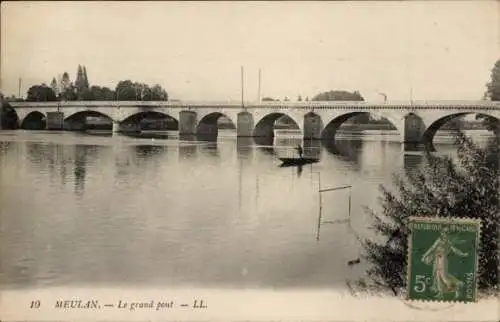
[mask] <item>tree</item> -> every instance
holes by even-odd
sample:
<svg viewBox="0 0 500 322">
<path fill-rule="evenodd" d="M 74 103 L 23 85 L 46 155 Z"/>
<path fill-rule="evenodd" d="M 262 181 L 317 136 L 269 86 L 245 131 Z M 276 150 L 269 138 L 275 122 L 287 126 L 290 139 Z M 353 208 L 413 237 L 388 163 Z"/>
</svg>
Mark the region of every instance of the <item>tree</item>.
<svg viewBox="0 0 500 322">
<path fill-rule="evenodd" d="M 465 116 L 460 116 L 455 118 L 445 123 L 441 128 L 441 129 L 446 130 L 452 130 L 458 128 L 459 128 L 463 125 Z"/>
<path fill-rule="evenodd" d="M 62 78 L 60 82 L 61 86 L 61 91 L 64 91 L 70 88 L 71 84 L 71 81 L 68 73 L 66 72 L 64 72 L 62 76 Z"/>
<path fill-rule="evenodd" d="M 78 65 L 76 79 L 74 84 L 78 92 L 80 92 L 82 91 L 84 87 L 83 70 L 81 66 L 82 65 Z"/>
<path fill-rule="evenodd" d="M 83 66 L 83 77 L 84 81 L 83 84 L 85 89 L 89 89 L 89 82 L 87 74 L 87 71 L 85 66 Z"/>
<path fill-rule="evenodd" d="M 500 60 L 497 60 L 491 72 L 491 78 L 490 82 L 486 85 L 487 89 L 486 93 L 485 94 L 485 98 L 489 99 L 493 101 L 499 101 L 500 99 Z"/>
<path fill-rule="evenodd" d="M 311 99 L 314 101 L 364 101 L 364 99 L 358 91 L 350 92 L 343 90 L 333 90 L 329 91 L 318 94 Z"/>
<path fill-rule="evenodd" d="M 77 90 L 73 83 L 70 83 L 69 88 L 65 91 L 64 95 L 64 99 L 71 101 L 79 100 L 78 99 Z"/>
<path fill-rule="evenodd" d="M 64 72 L 62 76 L 61 80 L 59 83 L 61 88 L 60 93 L 61 97 L 65 100 L 76 100 L 76 91 L 71 81 L 68 73 Z"/>
<path fill-rule="evenodd" d="M 143 83 L 133 82 L 130 80 L 125 80 L 118 83 L 115 90 L 117 100 L 142 100 L 146 101 L 157 100 L 168 101 L 168 95 L 166 91 L 159 85 L 154 85 L 152 88 L 148 85 Z"/>
<path fill-rule="evenodd" d="M 88 96 L 88 89 L 86 86 L 86 82 L 84 73 L 83 69 L 81 65 L 78 65 L 77 72 L 76 80 L 75 81 L 74 86 L 76 90 L 76 95 L 78 100 L 82 100 L 86 96 Z"/>
<path fill-rule="evenodd" d="M 16 129 L 19 127 L 18 118 L 16 113 L 14 109 L 9 103 L 8 101 L 4 100 L 4 96 L 0 93 L 0 129 Z"/>
<path fill-rule="evenodd" d="M 22 98 L 17 97 L 14 95 L 10 95 L 12 96 L 9 96 L 3 99 L 7 102 L 19 102 L 26 101 Z"/>
<path fill-rule="evenodd" d="M 115 90 L 116 94 L 116 99 L 118 100 L 133 101 L 138 99 L 137 86 L 135 86 L 133 82 L 129 80 L 124 80 L 126 81 L 120 81 L 117 85 Z"/>
<path fill-rule="evenodd" d="M 482 114 L 477 114 L 475 118 L 481 121 L 488 131 L 490 131 L 494 133 L 500 142 L 500 120 L 490 116 Z"/>
<path fill-rule="evenodd" d="M 62 80 L 62 75 L 60 74 L 58 74 L 57 79 L 58 90 L 57 92 L 59 97 L 61 97 L 63 91 Z"/>
<path fill-rule="evenodd" d="M 57 101 L 57 97 L 54 91 L 49 87 L 44 84 L 40 85 L 35 85 L 30 87 L 27 92 L 27 101 Z"/>
<path fill-rule="evenodd" d="M 55 77 L 53 77 L 52 82 L 51 80 L 50 86 L 53 91 L 56 95 L 56 97 L 59 93 L 59 90 L 57 82 Z"/>
<path fill-rule="evenodd" d="M 297 99 L 297 101 L 302 101 L 302 97 L 300 94 Z"/>
<path fill-rule="evenodd" d="M 160 85 L 156 84 L 151 89 L 152 96 L 152 100 L 159 101 L 168 101 L 168 94 L 165 89 L 163 89 Z"/>
<path fill-rule="evenodd" d="M 367 239 L 363 243 L 365 258 L 373 265 L 366 271 L 370 281 L 360 281 L 359 285 L 365 288 L 373 288 L 378 291 L 391 290 L 395 293 L 405 286 L 406 263 L 408 234 L 407 222 L 410 216 L 433 216 L 479 218 L 482 223 L 481 237 L 479 253 L 478 280 L 479 289 L 484 291 L 493 290 L 498 287 L 498 269 L 499 261 L 498 232 L 500 219 L 499 212 L 499 160 L 500 150 L 498 137 L 494 137 L 483 147 L 475 143 L 461 132 L 456 132 L 456 143 L 459 159 L 455 162 L 450 156 L 437 156 L 426 151 L 423 168 L 394 177 L 395 192 L 381 185 L 382 210 L 380 213 L 367 209 L 374 221 L 372 228 L 387 239 L 383 243 Z"/>
<path fill-rule="evenodd" d="M 91 86 L 89 90 L 90 94 L 88 100 L 109 101 L 115 100 L 116 98 L 115 92 L 108 88 L 109 87 L 94 86 Z"/>
<path fill-rule="evenodd" d="M 276 100 L 270 97 L 264 97 L 260 100 L 263 101 L 276 101 Z"/>
<path fill-rule="evenodd" d="M 314 101 L 364 101 L 364 99 L 358 91 L 350 92 L 343 90 L 332 90 L 318 94 L 311 99 Z M 360 124 L 366 124 L 370 122 L 370 116 L 368 113 L 364 113 L 352 117 L 345 123 Z"/>
<path fill-rule="evenodd" d="M 150 87 L 146 84 L 140 83 L 136 83 L 137 90 L 139 94 L 138 99 L 142 101 L 151 101 L 153 97 L 152 94 Z"/>
</svg>

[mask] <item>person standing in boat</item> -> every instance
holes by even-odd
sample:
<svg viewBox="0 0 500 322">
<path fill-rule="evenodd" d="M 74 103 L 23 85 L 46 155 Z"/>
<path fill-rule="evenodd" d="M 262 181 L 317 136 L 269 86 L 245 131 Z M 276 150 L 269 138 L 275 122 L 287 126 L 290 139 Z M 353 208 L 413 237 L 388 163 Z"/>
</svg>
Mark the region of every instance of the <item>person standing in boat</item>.
<svg viewBox="0 0 500 322">
<path fill-rule="evenodd" d="M 300 144 L 294 149 L 296 149 L 298 153 L 300 158 L 302 159 L 303 151 L 303 150 Z"/>
</svg>

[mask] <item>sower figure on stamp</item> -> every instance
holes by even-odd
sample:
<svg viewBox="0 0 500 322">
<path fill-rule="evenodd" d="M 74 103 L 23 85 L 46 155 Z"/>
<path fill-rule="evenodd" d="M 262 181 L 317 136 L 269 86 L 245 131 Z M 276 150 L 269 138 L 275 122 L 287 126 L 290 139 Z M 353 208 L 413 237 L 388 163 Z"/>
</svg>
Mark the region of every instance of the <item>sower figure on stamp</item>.
<svg viewBox="0 0 500 322">
<path fill-rule="evenodd" d="M 459 244 L 464 242 L 460 240 L 455 240 L 449 236 L 447 228 L 444 228 L 437 240 L 434 243 L 426 252 L 422 257 L 422 262 L 428 265 L 433 265 L 433 280 L 432 291 L 437 292 L 436 297 L 441 299 L 445 293 L 454 292 L 457 299 L 460 295 L 460 291 L 464 284 L 464 283 L 448 272 L 448 256 L 452 253 L 462 257 L 466 257 L 469 255 L 456 248 L 454 244 Z"/>
<path fill-rule="evenodd" d="M 294 149 L 296 149 L 298 153 L 300 158 L 302 158 L 303 152 L 303 150 L 300 144 Z"/>
</svg>

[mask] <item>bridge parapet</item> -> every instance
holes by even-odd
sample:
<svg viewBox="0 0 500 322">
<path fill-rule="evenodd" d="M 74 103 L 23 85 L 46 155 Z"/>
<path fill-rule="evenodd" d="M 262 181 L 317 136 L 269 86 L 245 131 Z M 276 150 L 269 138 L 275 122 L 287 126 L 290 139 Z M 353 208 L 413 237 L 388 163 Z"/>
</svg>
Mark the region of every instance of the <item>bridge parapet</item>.
<svg viewBox="0 0 500 322">
<path fill-rule="evenodd" d="M 243 105 L 237 102 L 183 101 L 59 101 L 57 102 L 10 102 L 11 106 L 15 108 L 41 108 L 56 107 L 60 108 L 77 107 L 88 107 L 133 108 L 148 107 L 171 108 L 193 109 L 200 108 L 227 108 L 240 109 L 244 108 L 249 109 L 269 108 L 288 109 L 346 109 L 350 108 L 363 109 L 453 109 L 483 109 L 487 110 L 500 109 L 500 102 L 496 101 L 416 101 L 412 102 L 402 101 L 391 101 L 384 103 L 378 103 L 362 101 L 307 101 L 295 102 L 285 101 L 279 102 L 275 101 L 255 103 L 256 102 L 245 102 Z"/>
</svg>

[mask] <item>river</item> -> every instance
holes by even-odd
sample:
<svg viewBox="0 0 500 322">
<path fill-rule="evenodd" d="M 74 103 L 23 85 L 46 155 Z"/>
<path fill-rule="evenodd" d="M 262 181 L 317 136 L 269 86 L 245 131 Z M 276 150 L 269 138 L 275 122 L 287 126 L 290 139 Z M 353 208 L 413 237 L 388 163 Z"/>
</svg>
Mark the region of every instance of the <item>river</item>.
<svg viewBox="0 0 500 322">
<path fill-rule="evenodd" d="M 292 155 L 293 148 L 301 139 L 286 132 L 278 133 L 272 146 L 257 145 L 253 139 L 238 139 L 229 132 L 221 134 L 216 142 L 190 140 L 133 138 L 121 135 L 100 136 L 66 132 L 0 131 L 0 288 L 5 289 L 63 286 L 164 286 L 238 288 L 323 288 L 340 287 L 364 274 L 366 263 L 348 267 L 347 262 L 359 257 L 361 249 L 357 238 L 374 234 L 367 229 L 369 219 L 362 206 L 378 208 L 378 184 L 390 185 L 392 173 L 415 169 L 423 159 L 420 153 L 403 153 L 396 135 L 372 131 L 360 137 L 345 134 L 333 145 L 325 146 L 316 141 L 304 142 L 305 155 L 320 156 L 321 162 L 301 168 L 280 168 L 276 157 Z M 323 222 L 350 218 L 350 223 L 322 224 L 318 241 L 319 184 L 322 189 L 348 185 L 353 188 L 322 194 Z M 445 138 L 436 148 L 443 154 L 454 150 Z M 349 194 L 352 201 L 349 214 Z"/>
</svg>

